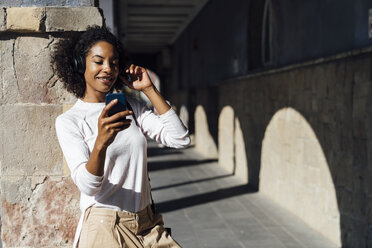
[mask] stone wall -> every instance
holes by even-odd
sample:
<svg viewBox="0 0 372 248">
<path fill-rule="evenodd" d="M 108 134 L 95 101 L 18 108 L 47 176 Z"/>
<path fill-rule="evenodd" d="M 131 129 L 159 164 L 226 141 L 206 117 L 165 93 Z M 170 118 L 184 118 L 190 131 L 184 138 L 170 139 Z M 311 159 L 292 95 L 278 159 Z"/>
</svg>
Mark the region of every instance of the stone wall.
<svg viewBox="0 0 372 248">
<path fill-rule="evenodd" d="M 371 47 L 361 51 L 356 51 L 288 67 L 229 80 L 217 85 L 217 95 L 215 87 L 190 89 L 188 96 L 183 95 L 184 102 L 177 103 L 178 93 L 172 95 L 171 99 L 174 104 L 188 104 L 190 116 L 195 114 L 195 120 L 199 119 L 200 111 L 196 111 L 196 105 L 207 113 L 202 130 L 208 130 L 208 134 L 195 132 L 197 141 L 211 134 L 218 151 L 219 165 L 257 188 L 261 192 L 302 219 L 309 225 L 337 244 L 343 247 L 369 247 L 372 243 L 372 111 L 372 58 Z"/>
<path fill-rule="evenodd" d="M 50 56 L 54 43 L 67 35 L 66 31 L 70 32 L 83 31 L 89 25 L 103 25 L 103 19 L 99 9 L 92 7 L 78 7 L 74 8 L 60 7 L 34 7 L 24 8 L 12 7 L 10 8 L 0 8 L 0 114 L 0 138 L 1 142 L 0 157 L 1 215 L 2 226 L 1 236 L 4 247 L 71 247 L 80 211 L 78 207 L 79 199 L 79 193 L 68 174 L 68 170 L 64 169 L 63 157 L 57 141 L 54 127 L 55 119 L 67 106 L 75 101 L 74 97 L 66 92 L 50 66 Z"/>
<path fill-rule="evenodd" d="M 1 0 L 0 5 L 0 7 L 29 7 L 50 6 L 71 6 L 69 7 L 76 6 L 97 6 L 96 4 L 97 0 Z"/>
</svg>

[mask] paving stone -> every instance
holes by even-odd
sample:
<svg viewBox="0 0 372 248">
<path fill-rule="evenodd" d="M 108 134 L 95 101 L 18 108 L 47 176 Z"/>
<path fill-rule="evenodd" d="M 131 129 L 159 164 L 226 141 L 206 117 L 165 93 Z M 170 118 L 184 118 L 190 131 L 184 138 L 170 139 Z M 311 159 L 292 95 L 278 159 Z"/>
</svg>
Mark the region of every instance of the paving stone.
<svg viewBox="0 0 372 248">
<path fill-rule="evenodd" d="M 309 227 L 301 220 L 277 205 L 261 194 L 244 185 L 241 180 L 231 175 L 217 164 L 217 161 L 204 163 L 204 158 L 195 156 L 194 148 L 179 150 L 172 150 L 165 148 L 160 148 L 153 143 L 149 143 L 150 152 L 149 161 L 158 163 L 167 162 L 168 164 L 161 169 L 150 171 L 150 175 L 154 198 L 164 217 L 165 225 L 172 228 L 172 235 L 182 247 L 219 248 L 302 248 L 335 248 L 335 245 Z M 177 161 L 172 165 L 172 161 Z"/>
</svg>

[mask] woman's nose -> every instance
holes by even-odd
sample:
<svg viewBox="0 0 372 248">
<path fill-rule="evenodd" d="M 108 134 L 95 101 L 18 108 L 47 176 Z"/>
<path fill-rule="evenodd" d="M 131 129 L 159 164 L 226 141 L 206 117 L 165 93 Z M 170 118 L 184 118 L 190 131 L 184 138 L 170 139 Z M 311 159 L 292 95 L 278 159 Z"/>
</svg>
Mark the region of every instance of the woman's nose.
<svg viewBox="0 0 372 248">
<path fill-rule="evenodd" d="M 104 69 L 103 67 L 104 71 L 109 72 L 110 72 L 114 69 L 112 67 L 114 66 L 110 63 L 104 63 Z"/>
</svg>

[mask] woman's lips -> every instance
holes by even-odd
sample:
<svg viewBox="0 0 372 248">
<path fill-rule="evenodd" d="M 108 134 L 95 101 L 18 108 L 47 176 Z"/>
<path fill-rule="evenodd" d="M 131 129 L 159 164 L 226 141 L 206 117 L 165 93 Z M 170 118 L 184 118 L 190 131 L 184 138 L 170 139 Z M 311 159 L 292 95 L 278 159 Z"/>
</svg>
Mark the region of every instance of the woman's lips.
<svg viewBox="0 0 372 248">
<path fill-rule="evenodd" d="M 112 80 L 114 80 L 110 77 L 97 77 L 98 80 L 102 83 L 109 86 L 112 84 Z"/>
</svg>

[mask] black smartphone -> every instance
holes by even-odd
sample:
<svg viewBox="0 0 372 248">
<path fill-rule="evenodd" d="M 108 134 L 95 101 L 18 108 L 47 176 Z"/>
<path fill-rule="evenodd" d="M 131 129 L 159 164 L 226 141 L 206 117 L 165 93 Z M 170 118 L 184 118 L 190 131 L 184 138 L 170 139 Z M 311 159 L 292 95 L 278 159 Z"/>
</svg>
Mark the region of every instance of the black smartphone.
<svg viewBox="0 0 372 248">
<path fill-rule="evenodd" d="M 127 110 L 127 107 L 125 95 L 124 93 L 110 93 L 106 95 L 105 101 L 106 105 L 110 103 L 112 100 L 117 99 L 118 99 L 118 101 L 109 111 L 108 115 L 111 116 L 119 112 L 121 112 Z M 125 120 L 125 117 L 124 118 Z"/>
</svg>

